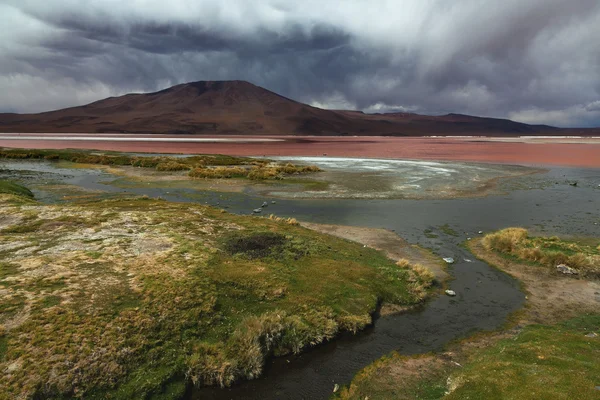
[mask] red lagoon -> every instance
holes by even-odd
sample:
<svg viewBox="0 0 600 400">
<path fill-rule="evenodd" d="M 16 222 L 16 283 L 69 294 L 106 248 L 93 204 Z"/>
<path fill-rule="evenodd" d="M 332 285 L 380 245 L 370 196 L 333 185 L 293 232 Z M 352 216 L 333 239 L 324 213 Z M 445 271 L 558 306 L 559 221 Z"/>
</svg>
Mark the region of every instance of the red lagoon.
<svg viewBox="0 0 600 400">
<path fill-rule="evenodd" d="M 51 149 L 88 149 L 130 152 L 199 154 L 222 154 L 246 156 L 316 156 L 405 159 L 443 160 L 538 165 L 555 165 L 585 167 L 600 167 L 600 138 L 496 138 L 472 137 L 359 137 L 239 136 L 217 136 L 213 137 L 170 135 L 46 134 L 0 134 L 0 147 Z"/>
</svg>

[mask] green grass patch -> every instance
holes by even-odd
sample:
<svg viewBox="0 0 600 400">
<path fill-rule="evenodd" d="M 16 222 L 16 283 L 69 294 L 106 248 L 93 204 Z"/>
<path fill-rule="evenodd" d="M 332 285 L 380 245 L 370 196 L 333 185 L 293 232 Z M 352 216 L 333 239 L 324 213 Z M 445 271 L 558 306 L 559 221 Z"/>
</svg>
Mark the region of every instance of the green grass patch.
<svg viewBox="0 0 600 400">
<path fill-rule="evenodd" d="M 353 378 L 352 383 L 332 397 L 346 400 L 381 399 L 487 399 L 491 400 L 514 399 L 532 400 L 543 399 L 596 399 L 600 396 L 597 390 L 600 365 L 597 361 L 600 357 L 600 313 L 582 316 L 556 325 L 531 325 L 524 328 L 517 336 L 495 342 L 492 346 L 478 347 L 467 347 L 460 367 L 435 354 L 410 357 L 393 353 L 375 362 L 362 370 Z"/>
<path fill-rule="evenodd" d="M 5 180 L 0 180 L 0 193 L 11 194 L 28 198 L 33 199 L 35 195 L 26 187 L 11 181 Z"/>
<path fill-rule="evenodd" d="M 366 398 L 376 400 L 398 399 L 407 400 L 417 399 L 428 400 L 442 399 L 446 391 L 446 379 L 451 369 L 447 363 L 441 362 L 432 355 L 404 356 L 395 352 L 378 360 L 361 370 L 353 379 L 350 385 L 341 389 L 333 398 L 347 400 L 362 400 Z"/>
<path fill-rule="evenodd" d="M 528 326 L 515 338 L 500 341 L 490 348 L 476 352 L 462 370 L 453 374 L 450 378 L 452 393 L 444 398 L 451 399 L 499 399 L 516 398 L 525 400 L 530 399 L 592 399 L 600 397 L 596 388 L 600 374 L 600 336 L 590 338 L 585 335 L 594 332 L 600 333 L 600 315 L 588 315 L 553 326 L 541 325 Z"/>
</svg>

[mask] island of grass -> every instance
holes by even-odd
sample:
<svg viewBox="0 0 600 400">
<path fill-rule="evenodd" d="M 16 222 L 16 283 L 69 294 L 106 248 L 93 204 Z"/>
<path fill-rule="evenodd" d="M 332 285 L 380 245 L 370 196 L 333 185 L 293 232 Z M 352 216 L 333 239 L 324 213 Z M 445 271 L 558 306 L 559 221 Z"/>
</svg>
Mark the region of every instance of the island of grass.
<svg viewBox="0 0 600 400">
<path fill-rule="evenodd" d="M 33 194 L 28 188 L 21 185 L 15 182 L 7 180 L 0 180 L 0 194 L 11 194 L 25 197 L 30 198 L 34 198 Z"/>
<path fill-rule="evenodd" d="M 404 264 L 398 265 L 377 251 L 349 241 L 325 235 L 298 226 L 295 221 L 232 215 L 216 208 L 141 198 L 134 198 L 45 206 L 23 195 L 0 193 L 0 371 L 0 398 L 179 398 L 189 385 L 229 385 L 238 380 L 259 377 L 266 357 L 294 353 L 336 337 L 342 331 L 356 332 L 372 322 L 371 316 L 381 302 L 412 306 L 423 299 L 423 288 L 430 285 L 431 276 Z"/>
<path fill-rule="evenodd" d="M 523 228 L 508 228 L 468 242 L 467 246 L 478 257 L 521 280 L 529 298 L 525 307 L 513 316 L 510 329 L 481 335 L 450 346 L 443 354 L 428 354 L 411 357 L 394 353 L 374 363 L 357 374 L 350 385 L 334 396 L 343 399 L 473 399 L 599 399 L 600 353 L 600 242 L 597 238 L 582 238 L 575 240 L 567 240 L 556 237 L 533 237 Z M 571 273 L 555 268 L 561 264 L 570 267 Z"/>
<path fill-rule="evenodd" d="M 193 178 L 223 179 L 232 178 L 247 178 L 253 180 L 267 180 L 282 179 L 286 176 L 319 172 L 321 168 L 311 165 L 295 165 L 290 163 L 282 164 L 266 159 L 261 159 L 220 155 L 199 155 L 183 157 L 130 155 L 116 152 L 79 151 L 71 150 L 40 150 L 0 148 L 0 158 L 10 159 L 62 161 L 68 161 L 76 163 L 150 168 L 160 171 L 188 171 L 188 175 Z"/>
</svg>

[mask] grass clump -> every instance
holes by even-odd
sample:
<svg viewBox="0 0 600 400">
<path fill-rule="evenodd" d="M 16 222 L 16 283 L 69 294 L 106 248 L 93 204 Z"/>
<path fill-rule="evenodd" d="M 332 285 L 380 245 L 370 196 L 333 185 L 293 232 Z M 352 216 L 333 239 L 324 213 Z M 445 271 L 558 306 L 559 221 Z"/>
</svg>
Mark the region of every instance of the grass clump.
<svg viewBox="0 0 600 400">
<path fill-rule="evenodd" d="M 407 259 L 401 259 L 395 264 L 400 268 L 408 271 L 409 275 L 408 280 L 408 289 L 415 301 L 420 302 L 427 296 L 428 290 L 433 284 L 435 277 L 433 273 L 427 268 L 419 264 L 411 264 Z"/>
<path fill-rule="evenodd" d="M 284 222 L 290 225 L 296 226 L 300 224 L 296 218 L 287 218 L 279 217 L 273 214 L 268 215 L 268 219 L 278 222 Z"/>
<path fill-rule="evenodd" d="M 581 276 L 593 278 L 600 278 L 600 249 L 594 244 L 572 241 L 562 240 L 557 237 L 530 237 L 526 229 L 520 228 L 507 228 L 500 231 L 485 235 L 481 242 L 487 251 L 495 251 L 507 256 L 511 256 L 546 268 L 555 269 L 557 265 L 564 264 L 575 269 Z"/>
<path fill-rule="evenodd" d="M 10 194 L 24 197 L 32 199 L 34 198 L 34 194 L 26 187 L 11 181 L 5 180 L 0 180 L 0 193 L 6 194 Z"/>
</svg>

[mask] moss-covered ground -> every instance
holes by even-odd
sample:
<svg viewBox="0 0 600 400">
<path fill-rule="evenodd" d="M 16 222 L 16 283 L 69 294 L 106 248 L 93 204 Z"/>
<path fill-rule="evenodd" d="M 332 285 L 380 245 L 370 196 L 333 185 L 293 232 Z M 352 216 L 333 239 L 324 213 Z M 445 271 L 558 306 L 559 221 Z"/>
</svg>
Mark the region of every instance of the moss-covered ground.
<svg viewBox="0 0 600 400">
<path fill-rule="evenodd" d="M 412 357 L 402 356 L 395 353 L 378 361 L 360 372 L 348 387 L 342 389 L 337 398 L 362 400 L 407 399 L 487 399 L 491 400 L 516 399 L 530 400 L 545 399 L 575 399 L 588 400 L 600 398 L 598 387 L 600 372 L 600 314 L 583 316 L 553 325 L 529 325 L 510 337 L 497 341 L 493 345 L 474 348 L 462 352 L 460 363 L 453 362 L 442 356 L 428 355 Z"/>
<path fill-rule="evenodd" d="M 45 206 L 25 196 L 5 193 L 0 196 L 0 398 L 178 398 L 188 385 L 228 385 L 237 380 L 260 376 L 266 356 L 295 353 L 335 337 L 340 331 L 357 331 L 371 323 L 371 315 L 381 301 L 410 306 L 423 297 L 410 289 L 414 286 L 428 286 L 427 278 L 405 265 L 399 266 L 376 250 L 300 227 L 292 221 L 279 221 L 266 218 L 236 216 L 214 208 L 142 198 L 128 198 Z"/>
</svg>

